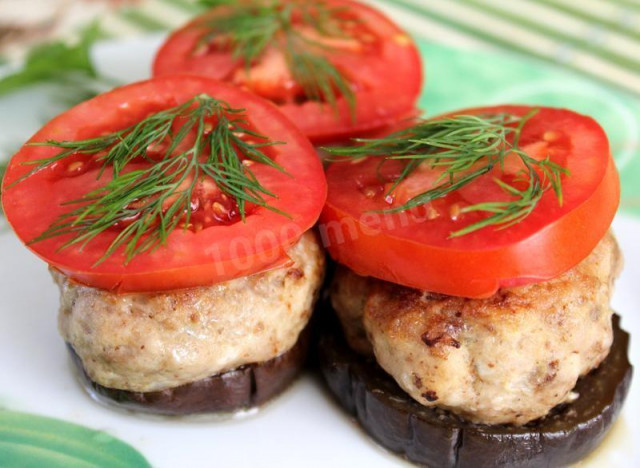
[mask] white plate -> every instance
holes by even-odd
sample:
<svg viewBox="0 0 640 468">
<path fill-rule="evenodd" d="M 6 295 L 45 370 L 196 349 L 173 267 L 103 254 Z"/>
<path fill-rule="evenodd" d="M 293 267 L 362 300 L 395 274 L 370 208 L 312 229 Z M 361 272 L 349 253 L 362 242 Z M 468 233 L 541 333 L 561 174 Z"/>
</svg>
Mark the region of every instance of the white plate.
<svg viewBox="0 0 640 468">
<path fill-rule="evenodd" d="M 105 408 L 93 402 L 74 380 L 64 343 L 58 334 L 56 321 L 58 294 L 48 274 L 46 265 L 25 249 L 6 227 L 0 235 L 0 407 L 55 417 L 105 431 L 133 445 L 156 467 L 245 466 L 252 468 L 266 466 L 295 467 L 356 466 L 379 467 L 405 465 L 403 461 L 378 447 L 336 406 L 318 379 L 310 375 L 303 376 L 290 391 L 255 415 L 238 420 L 221 421 L 143 417 Z M 626 259 L 626 267 L 617 285 L 613 306 L 623 317 L 622 324 L 632 335 L 630 358 L 636 364 L 640 356 L 638 341 L 640 334 L 640 246 L 637 242 L 640 231 L 640 221 L 620 215 L 613 224 Z M 640 396 L 637 385 L 633 385 L 622 415 L 603 444 L 583 465 L 593 467 L 640 467 Z M 96 57 L 101 69 L 126 81 L 147 77 L 152 53 L 159 39 L 146 40 L 104 44 L 97 48 Z M 36 129 L 45 102 L 42 94 L 31 92 L 0 101 L 0 144 L 24 139 Z"/>
</svg>

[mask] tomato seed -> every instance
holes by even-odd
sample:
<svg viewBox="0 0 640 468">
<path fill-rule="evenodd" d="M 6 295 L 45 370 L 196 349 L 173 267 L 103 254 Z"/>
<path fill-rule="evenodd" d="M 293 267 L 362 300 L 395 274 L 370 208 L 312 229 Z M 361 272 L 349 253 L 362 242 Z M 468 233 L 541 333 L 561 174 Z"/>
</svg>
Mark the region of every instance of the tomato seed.
<svg viewBox="0 0 640 468">
<path fill-rule="evenodd" d="M 451 219 L 454 221 L 458 220 L 461 214 L 461 207 L 459 203 L 454 203 L 450 208 L 449 210 Z"/>
<path fill-rule="evenodd" d="M 218 202 L 214 202 L 212 206 L 214 213 L 220 216 L 225 215 L 229 212 L 228 211 L 222 204 Z"/>
<path fill-rule="evenodd" d="M 76 161 L 74 162 L 73 162 L 67 167 L 67 171 L 70 172 L 76 172 L 82 169 L 82 168 L 84 164 L 82 161 Z"/>
<path fill-rule="evenodd" d="M 557 140 L 560 138 L 560 134 L 558 132 L 552 131 L 546 131 L 543 135 L 543 140 L 544 140 L 548 142 L 552 142 Z"/>
<path fill-rule="evenodd" d="M 374 188 L 370 187 L 367 188 L 363 190 L 363 194 L 368 198 L 374 198 L 377 193 L 377 192 Z"/>
</svg>

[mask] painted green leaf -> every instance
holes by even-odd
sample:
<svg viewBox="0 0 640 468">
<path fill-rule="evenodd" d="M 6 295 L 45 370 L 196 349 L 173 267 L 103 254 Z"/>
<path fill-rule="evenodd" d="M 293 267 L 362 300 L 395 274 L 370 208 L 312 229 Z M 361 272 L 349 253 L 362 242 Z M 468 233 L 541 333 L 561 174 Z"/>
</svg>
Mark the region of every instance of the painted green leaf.
<svg viewBox="0 0 640 468">
<path fill-rule="evenodd" d="M 0 184 L 2 180 L 6 171 L 8 163 L 8 161 L 4 160 L 0 160 Z"/>
<path fill-rule="evenodd" d="M 2 193 L 1 188 L 4 175 L 8 166 L 9 161 L 4 159 L 0 159 L 0 202 Z M 0 204 L 0 216 L 4 216 L 3 209 L 1 203 Z"/>
<path fill-rule="evenodd" d="M 36 46 L 29 51 L 23 67 L 14 73 L 0 78 L 0 96 L 37 83 L 64 81 L 71 77 L 97 78 L 97 74 L 90 57 L 90 48 L 100 36 L 98 26 L 94 24 L 84 30 L 80 39 L 77 44 L 69 45 L 62 41 L 55 41 Z"/>
<path fill-rule="evenodd" d="M 52 468 L 73 466 L 74 468 L 95 467 L 123 468 L 144 467 L 150 466 L 144 457 L 131 446 L 106 433 L 56 419 L 5 410 L 0 410 L 0 466 L 29 468 L 44 467 Z"/>
</svg>

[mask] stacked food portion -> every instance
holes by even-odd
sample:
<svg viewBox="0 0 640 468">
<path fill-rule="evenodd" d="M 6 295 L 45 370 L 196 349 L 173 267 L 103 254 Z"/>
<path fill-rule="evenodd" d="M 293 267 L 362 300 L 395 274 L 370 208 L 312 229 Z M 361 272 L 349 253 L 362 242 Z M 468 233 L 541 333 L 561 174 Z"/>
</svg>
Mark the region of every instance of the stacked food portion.
<svg viewBox="0 0 640 468">
<path fill-rule="evenodd" d="M 317 220 L 326 196 L 326 183 L 319 160 L 305 136 L 267 102 L 245 91 L 202 77 L 168 77 L 125 86 L 81 104 L 49 122 L 14 156 L 4 178 L 3 202 L 7 218 L 21 239 L 48 263 L 61 292 L 60 329 L 93 394 L 136 409 L 172 414 L 230 411 L 259 405 L 291 383 L 304 361 L 306 346 L 305 330 L 324 275 L 324 254 L 316 236 L 309 230 Z"/>
<path fill-rule="evenodd" d="M 618 327 L 609 305 L 614 281 L 621 268 L 621 255 L 609 228 L 618 204 L 619 184 L 604 131 L 591 119 L 567 110 L 504 106 L 466 110 L 413 125 L 382 138 L 362 141 L 352 147 L 332 148 L 336 161 L 328 168 L 329 197 L 322 216 L 321 228 L 331 255 L 339 263 L 331 291 L 331 303 L 342 327 L 326 330 L 319 346 L 324 376 L 344 407 L 384 446 L 428 466 L 491 466 L 504 464 L 560 466 L 577 461 L 599 443 L 620 409 L 630 383 L 631 369 L 626 357 L 627 337 Z"/>
</svg>

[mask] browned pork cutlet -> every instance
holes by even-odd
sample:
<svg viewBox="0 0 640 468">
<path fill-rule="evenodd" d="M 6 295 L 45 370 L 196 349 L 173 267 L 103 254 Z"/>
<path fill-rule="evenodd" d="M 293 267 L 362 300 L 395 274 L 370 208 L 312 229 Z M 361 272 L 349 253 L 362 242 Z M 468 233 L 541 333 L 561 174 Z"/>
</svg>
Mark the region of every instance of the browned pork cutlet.
<svg viewBox="0 0 640 468">
<path fill-rule="evenodd" d="M 613 235 L 607 234 L 590 255 L 578 265 L 558 278 L 540 283 L 505 289 L 486 299 L 468 299 L 429 293 L 374 279 L 361 277 L 344 268 L 338 270 L 332 289 L 332 303 L 340 318 L 351 346 L 360 353 L 372 349 L 378 362 L 410 396 L 424 405 L 446 408 L 473 422 L 492 424 L 510 423 L 522 424 L 545 415 L 555 406 L 576 397 L 572 392 L 578 378 L 598 366 L 608 353 L 612 340 L 610 300 L 614 280 L 621 268 L 621 255 Z"/>
<path fill-rule="evenodd" d="M 59 326 L 62 336 L 78 355 L 88 376 L 95 382 L 105 387 L 138 392 L 160 391 L 192 382 L 248 364 L 264 362 L 282 354 L 293 347 L 311 315 L 314 302 L 323 279 L 325 264 L 324 252 L 315 234 L 308 232 L 288 252 L 292 265 L 210 286 L 172 292 L 152 293 L 118 294 L 76 284 L 60 273 L 52 272 L 61 290 Z"/>
</svg>

